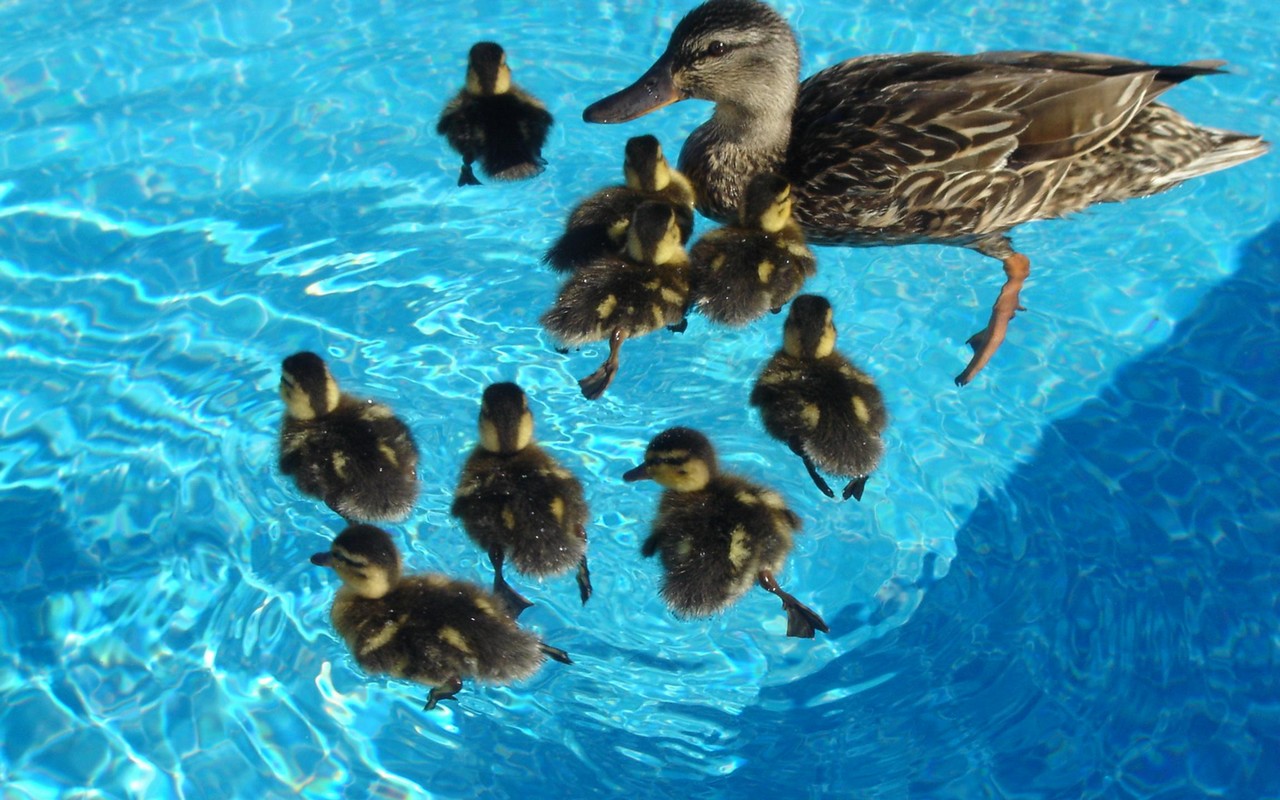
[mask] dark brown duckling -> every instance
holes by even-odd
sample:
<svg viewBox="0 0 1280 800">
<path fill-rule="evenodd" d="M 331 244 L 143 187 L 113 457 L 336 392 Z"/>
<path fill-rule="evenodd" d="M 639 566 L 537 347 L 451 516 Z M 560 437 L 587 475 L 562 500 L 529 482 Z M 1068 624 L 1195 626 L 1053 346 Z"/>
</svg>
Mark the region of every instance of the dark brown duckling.
<svg viewBox="0 0 1280 800">
<path fill-rule="evenodd" d="M 556 271 L 571 271 L 584 264 L 618 252 L 625 247 L 627 230 L 634 212 L 644 201 L 667 202 L 675 213 L 681 233 L 681 244 L 687 242 L 693 230 L 694 191 L 687 177 L 670 167 L 655 136 L 645 135 L 629 139 L 625 148 L 624 170 L 625 184 L 604 188 L 581 203 L 570 213 L 564 232 L 546 253 L 542 261 Z"/>
<path fill-rule="evenodd" d="M 518 627 L 497 598 L 476 585 L 437 574 L 402 575 L 401 557 L 391 537 L 384 530 L 368 525 L 351 525 L 336 537 L 329 550 L 311 555 L 312 564 L 332 568 L 342 580 L 330 612 L 333 626 L 346 643 L 358 664 L 366 671 L 433 686 L 423 710 L 431 710 L 440 700 L 453 697 L 461 690 L 463 677 L 496 684 L 508 684 L 533 676 L 548 657 L 566 664 L 572 663 L 567 653 L 542 642 L 533 634 Z"/>
<path fill-rule="evenodd" d="M 787 636 L 812 639 L 815 629 L 827 632 L 829 628 L 818 614 L 781 589 L 774 576 L 784 565 L 801 522 L 778 493 L 732 474 L 720 473 L 714 449 L 703 433 L 679 426 L 656 435 L 646 450 L 644 462 L 624 475 L 626 482 L 652 479 L 665 488 L 652 529 L 641 550 L 645 557 L 659 554 L 666 574 L 661 592 L 669 607 L 680 617 L 705 617 L 727 608 L 756 583 L 781 598 L 788 617 Z"/>
<path fill-rule="evenodd" d="M 624 255 L 604 257 L 581 266 L 566 282 L 552 308 L 543 315 L 541 322 L 550 334 L 565 346 L 574 346 L 607 339 L 611 342 L 609 356 L 594 373 L 578 382 L 585 398 L 598 399 L 613 381 L 619 366 L 619 350 L 626 339 L 646 334 L 664 327 L 682 328 L 689 297 L 687 274 L 688 257 L 680 243 L 680 234 L 675 215 L 666 204 L 647 202 L 637 208 L 628 231 L 627 246 Z"/>
<path fill-rule="evenodd" d="M 409 516 L 420 489 L 416 468 L 420 455 L 408 427 L 384 404 L 342 393 L 323 360 L 313 352 L 300 352 L 283 360 L 280 390 L 286 409 L 279 440 L 279 467 L 282 473 L 292 476 L 301 492 L 319 498 L 347 521 L 401 521 Z"/>
<path fill-rule="evenodd" d="M 738 224 L 715 229 L 702 236 L 690 250 L 690 278 L 693 301 L 699 311 L 714 322 L 732 326 L 742 326 L 762 316 L 768 311 L 778 312 L 816 272 L 816 258 L 806 244 L 801 228 L 792 218 L 791 186 L 785 179 L 771 172 L 757 174 L 749 183 L 741 199 Z"/>
<path fill-rule="evenodd" d="M 464 159 L 457 185 L 479 185 L 471 165 L 478 160 L 484 173 L 492 179 L 506 181 L 529 178 L 543 172 L 546 162 L 540 154 L 554 120 L 542 103 L 513 83 L 503 50 L 497 43 L 481 42 L 471 47 L 465 87 L 444 107 L 436 129 Z"/>
<path fill-rule="evenodd" d="M 461 520 L 470 538 L 488 554 L 495 571 L 493 592 L 505 602 L 515 617 L 532 604 L 509 587 L 501 572 L 506 556 L 520 573 L 539 577 L 560 575 L 576 567 L 580 598 L 585 604 L 592 592 L 586 556 L 588 508 L 580 481 L 533 441 L 533 418 L 526 395 L 515 382 L 495 383 L 484 390 L 479 419 L 480 442 L 464 465 L 450 512 Z"/>
<path fill-rule="evenodd" d="M 852 496 L 860 501 L 869 474 L 877 467 L 884 450 L 881 435 L 888 422 L 883 396 L 873 380 L 835 349 L 836 332 L 831 304 L 823 297 L 803 294 L 794 300 L 784 326 L 784 345 L 765 366 L 756 381 L 750 397 L 751 404 L 759 408 L 765 428 L 774 437 L 786 443 L 802 459 L 814 483 L 829 498 L 835 495 L 818 470 L 852 478 L 841 493 L 844 500 Z"/>
</svg>

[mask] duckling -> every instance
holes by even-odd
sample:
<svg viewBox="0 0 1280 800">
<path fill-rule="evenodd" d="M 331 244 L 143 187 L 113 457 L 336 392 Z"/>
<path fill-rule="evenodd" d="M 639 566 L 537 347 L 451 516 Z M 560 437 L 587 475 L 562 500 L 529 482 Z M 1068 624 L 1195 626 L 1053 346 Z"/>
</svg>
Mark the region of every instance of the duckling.
<svg viewBox="0 0 1280 800">
<path fill-rule="evenodd" d="M 535 635 L 522 629 L 504 612 L 499 600 L 479 586 L 437 574 L 402 575 L 401 555 L 389 535 L 377 527 L 361 524 L 349 526 L 335 538 L 329 550 L 311 555 L 311 563 L 333 569 L 343 581 L 329 613 L 333 626 L 346 643 L 358 664 L 368 673 L 383 674 L 432 686 L 424 710 L 432 710 L 440 700 L 451 698 L 461 690 L 463 677 L 496 684 L 507 684 L 533 676 L 548 657 L 565 664 L 573 663 L 566 652 L 541 642 Z"/>
<path fill-rule="evenodd" d="M 780 598 L 788 617 L 787 636 L 812 639 L 815 629 L 827 632 L 828 626 L 818 614 L 781 589 L 773 574 L 782 568 L 802 522 L 779 494 L 735 475 L 719 472 L 715 451 L 703 433 L 684 427 L 672 427 L 657 435 L 647 447 L 643 463 L 623 475 L 625 482 L 652 479 L 665 488 L 651 533 L 641 548 L 645 558 L 660 553 L 665 575 L 661 592 L 669 607 L 680 617 L 708 616 L 731 605 L 755 583 Z"/>
<path fill-rule="evenodd" d="M 400 521 L 408 517 L 420 489 L 416 468 L 420 454 L 408 427 L 386 405 L 342 393 L 321 357 L 311 352 L 299 352 L 283 360 L 280 390 L 286 409 L 280 435 L 279 466 L 282 473 L 292 476 L 301 492 L 322 500 L 347 521 Z"/>
<path fill-rule="evenodd" d="M 483 170 L 490 178 L 504 181 L 530 178 L 542 172 L 546 163 L 540 154 L 554 119 L 542 103 L 513 83 L 503 48 L 494 42 L 479 42 L 471 47 L 465 87 L 444 107 L 436 129 L 464 159 L 457 185 L 479 185 L 471 165 L 478 159 Z"/>
<path fill-rule="evenodd" d="M 572 271 L 583 264 L 620 251 L 626 244 L 626 232 L 635 209 L 646 200 L 668 203 L 676 213 L 682 244 L 688 241 L 693 229 L 694 192 L 688 178 L 668 165 L 656 136 L 644 135 L 629 139 L 625 147 L 624 184 L 605 188 L 578 205 L 569 216 L 565 231 L 546 253 L 542 261 L 558 272 Z"/>
<path fill-rule="evenodd" d="M 589 399 L 598 399 L 614 379 L 618 368 L 620 347 L 626 339 L 646 334 L 665 326 L 682 329 L 689 296 L 687 273 L 688 257 L 680 243 L 680 233 L 674 212 L 666 204 L 647 202 L 636 209 L 628 230 L 626 252 L 620 256 L 606 256 L 584 265 L 567 281 L 554 305 L 540 320 L 545 328 L 566 347 L 607 339 L 611 342 L 609 356 L 595 372 L 579 381 L 582 394 Z"/>
<path fill-rule="evenodd" d="M 741 201 L 738 224 L 718 228 L 701 237 L 690 250 L 692 295 L 697 309 L 714 322 L 734 326 L 745 325 L 769 311 L 778 312 L 816 271 L 816 259 L 806 244 L 800 227 L 791 217 L 791 185 L 776 173 L 764 172 L 755 176 L 748 184 Z"/>
<path fill-rule="evenodd" d="M 460 518 L 470 538 L 487 552 L 495 571 L 493 590 L 513 612 L 513 618 L 532 604 L 507 585 L 501 569 L 508 554 L 519 573 L 540 576 L 560 575 L 576 565 L 580 599 L 585 605 L 592 592 L 586 556 L 586 523 L 588 512 L 581 483 L 533 440 L 533 417 L 525 393 L 516 383 L 506 382 L 489 385 L 483 393 L 479 420 L 480 442 L 464 465 L 450 513 Z"/>
<path fill-rule="evenodd" d="M 824 298 L 813 294 L 795 297 L 784 326 L 784 344 L 761 371 L 750 396 L 750 404 L 759 408 L 766 430 L 800 456 L 817 488 L 831 498 L 835 495 L 817 469 L 852 478 L 841 493 L 845 501 L 851 496 L 860 501 L 869 474 L 876 468 L 884 451 L 881 435 L 887 424 L 887 414 L 881 393 L 872 379 L 835 350 L 836 331 L 831 304 Z"/>
<path fill-rule="evenodd" d="M 714 101 L 713 115 L 686 138 L 677 165 L 696 187 L 699 211 L 716 221 L 732 218 L 747 180 L 761 170 L 778 170 L 795 185 L 795 215 L 811 244 L 860 246 L 932 243 L 965 247 L 1001 261 L 1006 277 L 985 327 L 967 340 L 974 355 L 954 382 L 965 386 L 987 364 L 1004 339 L 1030 272 L 1030 260 L 1012 246 L 1009 230 L 1031 220 L 1065 217 L 1096 203 L 1116 202 L 1166 191 L 1186 180 L 1247 162 L 1270 149 L 1261 137 L 1196 125 L 1156 98 L 1183 81 L 1223 72 L 1215 59 L 1160 66 L 1097 53 L 1008 51 L 961 55 L 936 52 L 861 56 L 831 65 L 799 81 L 800 56 L 795 31 L 775 9 L 757 0 L 710 0 L 691 10 L 676 26 L 662 56 L 632 85 L 591 105 L 582 113 L 586 122 L 621 123 L 684 99 Z"/>
</svg>

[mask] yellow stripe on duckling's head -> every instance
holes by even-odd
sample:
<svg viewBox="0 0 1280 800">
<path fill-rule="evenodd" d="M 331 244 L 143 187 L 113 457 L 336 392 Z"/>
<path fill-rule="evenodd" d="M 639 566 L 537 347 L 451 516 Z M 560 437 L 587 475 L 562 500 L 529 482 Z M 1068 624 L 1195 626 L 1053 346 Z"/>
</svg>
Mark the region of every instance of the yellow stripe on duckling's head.
<svg viewBox="0 0 1280 800">
<path fill-rule="evenodd" d="M 836 330 L 833 321 L 833 309 L 825 298 L 815 295 L 801 295 L 793 299 L 788 317 L 784 325 L 784 339 L 783 348 L 786 353 L 797 358 L 824 358 L 835 350 Z"/>
<path fill-rule="evenodd" d="M 509 454 L 519 452 L 532 442 L 534 420 L 525 393 L 517 384 L 510 382 L 500 382 L 487 387 L 483 395 L 479 420 L 480 443 L 483 448 L 492 453 Z"/>
<path fill-rule="evenodd" d="M 505 60 L 505 54 L 501 46 L 492 42 L 478 42 L 470 49 L 469 63 L 466 81 L 466 91 L 475 96 L 487 96 L 504 94 L 511 89 L 511 74 Z"/>
</svg>

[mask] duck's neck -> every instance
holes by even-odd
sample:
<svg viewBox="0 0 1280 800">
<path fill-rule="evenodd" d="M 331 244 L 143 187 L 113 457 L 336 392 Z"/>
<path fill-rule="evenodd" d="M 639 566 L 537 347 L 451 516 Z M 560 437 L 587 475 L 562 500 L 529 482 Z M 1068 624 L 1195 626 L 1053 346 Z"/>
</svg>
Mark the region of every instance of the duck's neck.
<svg viewBox="0 0 1280 800">
<path fill-rule="evenodd" d="M 694 131 L 686 141 L 680 155 L 679 168 L 692 182 L 696 190 L 698 211 L 720 222 L 731 222 L 736 219 L 741 195 L 750 179 L 759 172 L 767 170 L 778 171 L 784 163 L 790 136 L 795 97 L 794 92 L 770 99 L 763 98 L 752 104 L 718 102 L 712 118 Z"/>
</svg>

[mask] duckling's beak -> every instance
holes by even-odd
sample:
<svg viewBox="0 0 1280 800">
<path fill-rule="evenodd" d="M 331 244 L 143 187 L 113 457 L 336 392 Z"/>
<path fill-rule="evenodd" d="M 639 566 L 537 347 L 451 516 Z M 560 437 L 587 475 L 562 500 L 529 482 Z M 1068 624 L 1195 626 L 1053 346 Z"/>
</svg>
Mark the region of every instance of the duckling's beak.
<svg viewBox="0 0 1280 800">
<path fill-rule="evenodd" d="M 653 479 L 649 472 L 649 467 L 647 463 L 638 466 L 626 472 L 623 476 L 624 482 L 634 482 L 651 479 Z"/>
<path fill-rule="evenodd" d="M 668 53 L 664 53 L 637 81 L 630 86 L 587 107 L 583 113 L 583 121 L 595 123 L 616 123 L 629 121 L 655 110 L 683 99 L 675 85 L 672 68 L 675 59 Z"/>
<path fill-rule="evenodd" d="M 318 566 L 325 567 L 331 566 L 332 560 L 332 554 L 327 551 L 313 554 L 310 558 L 311 563 Z"/>
</svg>

